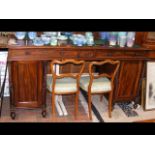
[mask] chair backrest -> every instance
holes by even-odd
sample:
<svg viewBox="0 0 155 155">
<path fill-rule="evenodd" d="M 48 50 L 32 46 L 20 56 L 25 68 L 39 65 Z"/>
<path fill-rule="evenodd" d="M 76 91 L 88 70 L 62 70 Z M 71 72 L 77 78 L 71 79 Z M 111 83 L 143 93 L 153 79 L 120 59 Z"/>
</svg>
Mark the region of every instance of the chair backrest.
<svg viewBox="0 0 155 155">
<path fill-rule="evenodd" d="M 115 77 L 120 65 L 120 62 L 118 61 L 108 60 L 104 60 L 106 61 L 100 61 L 96 62 L 98 61 L 92 61 L 94 62 L 90 63 L 89 67 L 90 81 L 89 87 L 91 87 L 93 80 L 93 79 L 102 78 L 100 77 L 105 77 L 110 78 L 110 79 L 112 83 L 113 84 Z M 93 67 L 96 66 L 102 66 L 103 73 L 97 75 L 95 74 L 94 76 Z M 107 65 L 111 65 L 115 67 L 114 68 L 112 72 L 113 73 L 109 72 L 111 73 L 105 73 L 104 71 L 104 66 L 108 67 L 107 66 Z M 111 69 L 111 67 L 109 68 L 108 69 L 110 69 Z M 107 70 L 107 69 L 106 67 L 105 70 Z"/>
<path fill-rule="evenodd" d="M 63 60 L 61 61 L 57 60 L 53 60 L 51 63 L 51 71 L 54 79 L 55 78 L 60 78 L 69 77 L 77 79 L 80 78 L 84 70 L 85 64 L 85 62 L 83 61 L 79 61 L 72 59 L 66 59 L 68 60 Z M 77 73 L 63 73 L 57 74 L 54 69 L 54 66 L 57 65 L 65 65 L 68 64 L 72 64 L 80 66 L 79 72 Z"/>
</svg>

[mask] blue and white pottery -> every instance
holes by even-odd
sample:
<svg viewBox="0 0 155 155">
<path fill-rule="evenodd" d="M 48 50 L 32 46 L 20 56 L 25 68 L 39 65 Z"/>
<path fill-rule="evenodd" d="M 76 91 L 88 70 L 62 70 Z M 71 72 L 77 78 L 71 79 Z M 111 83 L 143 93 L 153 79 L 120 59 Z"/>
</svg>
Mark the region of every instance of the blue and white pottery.
<svg viewBox="0 0 155 155">
<path fill-rule="evenodd" d="M 87 41 L 84 35 L 77 35 L 76 43 L 77 41 L 76 45 L 77 43 L 77 46 L 81 46 L 85 45 Z"/>
<path fill-rule="evenodd" d="M 34 40 L 37 36 L 37 32 L 28 32 L 28 36 L 30 40 Z"/>
<path fill-rule="evenodd" d="M 39 37 L 37 37 L 33 40 L 35 41 L 33 42 L 35 46 L 43 46 L 44 44 L 43 40 Z"/>
<path fill-rule="evenodd" d="M 26 32 L 15 32 L 15 35 L 18 40 L 23 40 L 25 38 L 26 34 Z"/>
<path fill-rule="evenodd" d="M 46 45 L 50 44 L 51 40 L 51 37 L 49 37 L 44 34 L 43 35 L 42 33 L 41 38 L 45 45 Z"/>
</svg>

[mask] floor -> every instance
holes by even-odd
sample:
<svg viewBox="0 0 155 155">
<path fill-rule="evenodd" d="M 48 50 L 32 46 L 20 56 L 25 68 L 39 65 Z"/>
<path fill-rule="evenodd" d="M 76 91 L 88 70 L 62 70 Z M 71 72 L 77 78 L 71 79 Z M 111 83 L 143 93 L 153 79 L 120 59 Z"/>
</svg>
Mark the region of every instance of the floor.
<svg viewBox="0 0 155 155">
<path fill-rule="evenodd" d="M 51 96 L 48 92 L 47 97 L 47 114 L 46 118 L 43 118 L 41 114 L 41 110 L 40 109 L 34 110 L 27 110 L 17 109 L 16 112 L 16 118 L 17 119 L 13 120 L 10 118 L 9 102 L 8 98 L 5 99 L 2 111 L 2 116 L 0 120 L 0 122 L 90 122 L 90 121 L 83 107 L 79 101 L 79 114 L 77 118 L 78 119 L 75 119 L 74 114 L 74 97 L 71 95 L 67 95 L 63 97 L 63 101 L 68 113 L 68 116 L 59 116 L 57 112 L 57 117 L 53 118 L 51 114 Z"/>
<path fill-rule="evenodd" d="M 144 111 L 142 107 L 140 107 L 137 109 L 132 109 L 132 108 L 129 110 L 136 112 L 137 114 L 138 115 L 128 116 L 118 104 L 115 104 L 114 109 L 112 113 L 112 118 L 108 118 L 108 102 L 104 97 L 102 102 L 101 100 L 100 102 L 100 98 L 97 94 L 92 97 L 92 114 L 93 120 L 91 121 L 89 120 L 88 115 L 88 106 L 85 96 L 84 98 L 84 94 L 80 93 L 79 102 L 79 114 L 77 118 L 75 120 L 74 113 L 74 96 L 70 95 L 63 96 L 63 101 L 69 115 L 65 116 L 60 116 L 57 112 L 57 117 L 52 117 L 51 112 L 51 94 L 47 93 L 47 114 L 46 118 L 43 118 L 41 114 L 41 110 L 39 109 L 31 110 L 27 110 L 17 109 L 16 112 L 16 119 L 14 120 L 11 119 L 10 114 L 9 102 L 8 98 L 5 99 L 2 111 L 2 116 L 0 120 L 0 122 L 146 122 L 150 123 L 151 122 L 155 122 L 155 111 Z"/>
</svg>

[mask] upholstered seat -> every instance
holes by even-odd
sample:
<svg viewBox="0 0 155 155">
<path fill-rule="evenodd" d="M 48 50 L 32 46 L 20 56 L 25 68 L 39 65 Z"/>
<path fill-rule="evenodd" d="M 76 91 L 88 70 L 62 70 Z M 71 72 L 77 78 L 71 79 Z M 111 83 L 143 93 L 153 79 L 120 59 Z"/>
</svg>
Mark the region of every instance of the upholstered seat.
<svg viewBox="0 0 155 155">
<path fill-rule="evenodd" d="M 108 78 L 104 77 L 100 77 L 102 78 L 94 79 L 93 81 L 91 89 L 91 93 L 95 93 L 108 92 L 112 90 L 111 86 L 111 82 Z M 80 80 L 80 87 L 87 92 L 88 92 L 88 88 L 90 80 L 90 77 L 88 76 L 84 77 L 83 76 Z"/>
<path fill-rule="evenodd" d="M 90 121 L 92 118 L 92 95 L 95 94 L 102 94 L 101 99 L 104 93 L 108 93 L 109 95 L 109 101 L 108 108 L 109 116 L 110 118 L 112 114 L 113 100 L 114 82 L 114 81 L 116 74 L 119 68 L 120 63 L 119 61 L 105 60 L 106 61 L 91 62 L 89 65 L 89 76 L 85 77 L 82 77 L 80 80 L 80 86 L 83 91 L 84 89 L 83 93 L 87 92 L 86 95 L 88 94 L 88 108 Z M 100 66 L 100 69 L 98 75 L 94 74 L 94 69 L 98 66 Z M 107 70 L 107 65 L 109 68 L 108 72 Z M 111 72 L 110 70 L 111 68 Z"/>
<path fill-rule="evenodd" d="M 55 93 L 60 93 L 64 94 L 62 93 L 67 93 L 76 92 L 77 90 L 77 88 L 76 79 L 75 79 L 68 77 L 70 78 L 65 77 L 67 78 L 57 79 L 56 80 L 55 89 Z M 47 87 L 48 91 L 52 92 L 52 75 L 48 75 L 47 78 Z"/>
<path fill-rule="evenodd" d="M 74 94 L 75 98 L 75 107 L 74 111 L 75 119 L 78 113 L 78 109 L 79 93 L 79 84 L 80 78 L 84 70 L 85 66 L 85 62 L 83 61 L 79 61 L 71 59 L 69 61 L 69 59 L 67 60 L 58 61 L 60 60 L 54 60 L 52 61 L 50 67 L 51 65 L 51 73 L 53 74 L 47 75 L 47 89 L 51 92 L 52 96 L 52 115 L 55 116 L 55 95 L 58 95 L 63 94 L 61 95 L 68 94 Z M 64 67 L 69 64 L 71 64 L 78 68 L 79 71 L 76 71 L 76 73 L 72 73 L 68 72 L 69 73 L 63 73 L 63 67 Z M 55 66 L 58 64 L 62 71 L 62 73 L 57 73 L 60 71 L 58 71 Z"/>
</svg>

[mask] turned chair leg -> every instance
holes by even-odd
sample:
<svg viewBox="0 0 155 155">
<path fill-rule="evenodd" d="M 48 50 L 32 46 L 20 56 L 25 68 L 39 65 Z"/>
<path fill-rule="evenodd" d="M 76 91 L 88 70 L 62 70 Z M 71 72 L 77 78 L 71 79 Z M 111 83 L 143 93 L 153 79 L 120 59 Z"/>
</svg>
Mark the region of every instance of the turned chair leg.
<svg viewBox="0 0 155 155">
<path fill-rule="evenodd" d="M 92 120 L 92 107 L 91 94 L 88 94 L 88 104 L 89 116 L 90 120 Z"/>
<path fill-rule="evenodd" d="M 112 105 L 113 107 L 112 102 L 113 93 L 111 92 L 110 91 L 109 98 L 109 105 L 108 106 L 109 118 L 113 117 L 112 116 L 112 110 L 113 109 Z"/>
<path fill-rule="evenodd" d="M 75 113 L 74 111 L 75 118 L 77 118 L 78 112 L 78 105 L 79 93 L 76 93 L 75 96 Z"/>
<path fill-rule="evenodd" d="M 55 95 L 56 94 L 52 93 L 52 115 L 55 116 Z"/>
</svg>

